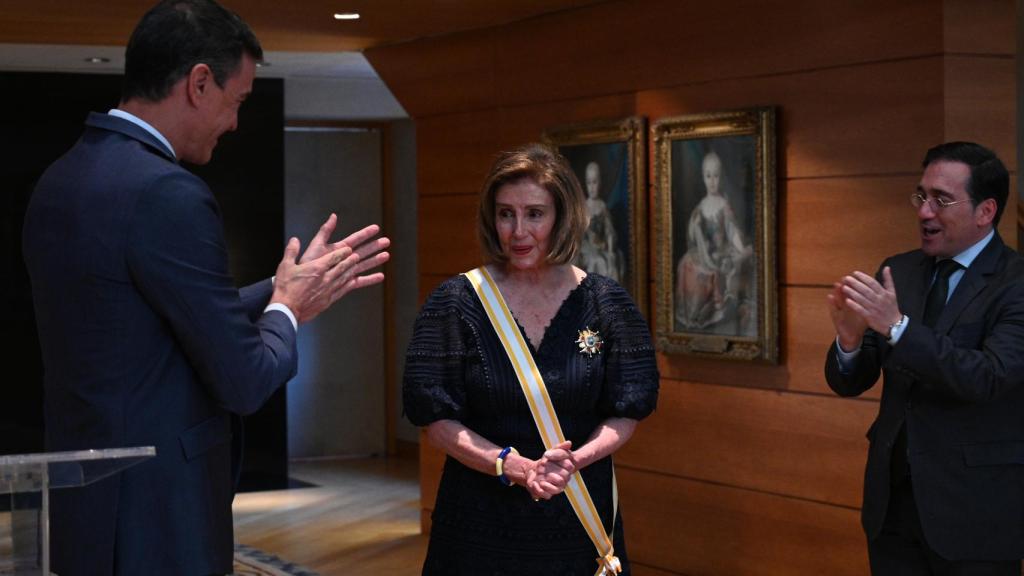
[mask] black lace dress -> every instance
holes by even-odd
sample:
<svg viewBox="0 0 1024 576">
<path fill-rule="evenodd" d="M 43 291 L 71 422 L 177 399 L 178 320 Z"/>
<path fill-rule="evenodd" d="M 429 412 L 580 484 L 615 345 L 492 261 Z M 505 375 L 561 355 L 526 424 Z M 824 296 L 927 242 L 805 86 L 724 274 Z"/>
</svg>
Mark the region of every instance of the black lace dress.
<svg viewBox="0 0 1024 576">
<path fill-rule="evenodd" d="M 462 275 L 447 280 L 429 297 L 416 322 L 406 361 L 403 389 L 404 411 L 415 425 L 424 426 L 441 419 L 454 419 L 499 446 L 515 446 L 524 457 L 538 459 L 544 449 L 516 375 L 470 283 Z M 656 408 L 658 375 L 648 328 L 628 294 L 614 281 L 591 273 L 567 297 L 544 334 L 539 350 L 531 350 L 547 386 L 564 434 L 577 447 L 582 446 L 600 423 L 610 417 L 644 418 Z M 504 486 L 495 476 L 477 472 L 447 457 L 433 513 L 430 542 L 423 575 L 545 575 L 594 575 L 597 553 L 564 494 L 547 501 L 534 502 L 525 488 Z M 607 530 L 612 520 L 612 462 L 609 456 L 585 468 L 581 474 Z M 604 343 L 601 353 L 588 357 L 576 344 L 579 330 L 598 331 Z M 629 570 L 620 517 L 615 521 L 614 546 L 627 574 Z"/>
</svg>

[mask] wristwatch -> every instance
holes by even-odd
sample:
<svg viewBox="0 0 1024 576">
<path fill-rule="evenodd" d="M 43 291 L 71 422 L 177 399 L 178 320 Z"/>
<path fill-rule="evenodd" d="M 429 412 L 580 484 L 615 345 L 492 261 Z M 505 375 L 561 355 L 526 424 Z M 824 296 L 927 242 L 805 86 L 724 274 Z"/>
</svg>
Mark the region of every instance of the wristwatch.
<svg viewBox="0 0 1024 576">
<path fill-rule="evenodd" d="M 901 317 L 895 322 L 889 325 L 889 329 L 886 336 L 887 340 L 891 341 L 895 332 L 901 328 L 905 321 L 907 317 L 905 315 L 901 315 Z"/>
</svg>

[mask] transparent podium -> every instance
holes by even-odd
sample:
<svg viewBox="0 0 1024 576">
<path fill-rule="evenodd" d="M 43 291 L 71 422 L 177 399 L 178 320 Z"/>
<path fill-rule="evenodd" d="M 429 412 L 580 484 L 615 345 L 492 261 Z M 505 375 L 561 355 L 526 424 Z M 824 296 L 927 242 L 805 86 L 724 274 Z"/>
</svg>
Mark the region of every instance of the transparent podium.
<svg viewBox="0 0 1024 576">
<path fill-rule="evenodd" d="M 50 575 L 49 534 L 49 489 L 73 489 L 93 483 L 155 456 L 155 447 L 141 447 L 0 456 L 0 510 L 9 509 L 9 515 L 0 511 L 0 575 Z"/>
</svg>

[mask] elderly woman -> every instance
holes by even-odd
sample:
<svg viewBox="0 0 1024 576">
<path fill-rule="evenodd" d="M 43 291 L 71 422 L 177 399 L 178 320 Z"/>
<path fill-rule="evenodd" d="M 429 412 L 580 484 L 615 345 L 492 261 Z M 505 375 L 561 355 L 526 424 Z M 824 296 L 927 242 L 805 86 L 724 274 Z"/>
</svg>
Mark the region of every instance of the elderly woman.
<svg viewBox="0 0 1024 576">
<path fill-rule="evenodd" d="M 426 427 L 428 439 L 448 453 L 432 519 L 431 537 L 423 574 L 593 575 L 597 571 L 630 573 L 614 493 L 611 455 L 630 438 L 638 422 L 656 408 L 658 376 L 648 328 L 626 291 L 612 280 L 571 266 L 587 226 L 586 197 L 564 158 L 536 144 L 501 155 L 485 180 L 479 206 L 478 235 L 488 265 L 446 281 L 432 293 L 419 315 L 407 354 L 403 393 L 405 410 L 412 423 Z"/>
</svg>

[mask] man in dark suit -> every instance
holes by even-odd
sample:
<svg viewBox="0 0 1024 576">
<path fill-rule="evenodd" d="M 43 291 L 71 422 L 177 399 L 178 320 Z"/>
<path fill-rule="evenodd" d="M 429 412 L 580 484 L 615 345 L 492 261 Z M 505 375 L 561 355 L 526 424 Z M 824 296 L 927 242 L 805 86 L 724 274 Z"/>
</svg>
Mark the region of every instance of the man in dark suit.
<svg viewBox="0 0 1024 576">
<path fill-rule="evenodd" d="M 911 200 L 919 220 L 922 248 L 888 258 L 876 278 L 858 271 L 842 278 L 828 297 L 837 337 L 826 358 L 826 377 L 831 388 L 841 396 L 856 396 L 871 388 L 884 372 L 884 383 L 878 417 L 867 433 L 870 443 L 861 516 L 874 575 L 1020 575 L 1024 537 L 1024 258 L 1003 244 L 995 228 L 1006 205 L 1009 178 L 1005 166 L 991 151 L 974 143 L 952 142 L 930 149 L 923 162 L 924 173 Z"/>
<path fill-rule="evenodd" d="M 299 240 L 289 240 L 275 278 L 237 291 L 229 274 L 223 228 L 217 203 L 205 183 L 177 163 L 208 163 L 220 135 L 236 127 L 238 109 L 252 88 L 256 62 L 263 56 L 260 45 L 246 24 L 212 0 L 174 0 L 159 4 L 144 16 L 128 43 L 122 100 L 117 110 L 88 116 L 83 137 L 41 177 L 29 204 L 24 229 L 24 255 L 30 275 L 45 369 L 46 440 L 49 451 L 154 445 L 157 457 L 86 488 L 55 492 L 52 504 L 52 564 L 58 574 L 199 575 L 231 573 L 233 541 L 231 507 L 233 492 L 230 415 L 252 413 L 297 371 L 296 330 L 349 291 L 383 281 L 382 273 L 362 274 L 387 260 L 387 238 L 375 238 L 379 229 L 372 225 L 339 242 L 329 242 L 337 221 L 332 214 L 300 258 Z"/>
</svg>

